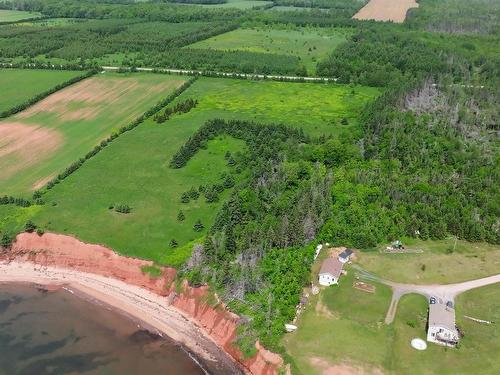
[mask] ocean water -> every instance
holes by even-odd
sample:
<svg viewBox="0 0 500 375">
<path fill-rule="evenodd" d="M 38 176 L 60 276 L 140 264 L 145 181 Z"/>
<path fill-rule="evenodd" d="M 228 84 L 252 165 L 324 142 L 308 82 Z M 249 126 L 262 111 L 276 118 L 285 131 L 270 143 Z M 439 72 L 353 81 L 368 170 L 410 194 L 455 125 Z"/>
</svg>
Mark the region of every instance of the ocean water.
<svg viewBox="0 0 500 375">
<path fill-rule="evenodd" d="M 204 374 L 203 370 L 182 347 L 170 339 L 153 334 L 141 327 L 139 323 L 103 305 L 97 305 L 63 290 L 51 292 L 33 287 L 21 285 L 0 285 L 0 375 L 89 374 L 117 374 L 121 375 L 136 374 L 144 375 L 153 374 L 191 375 Z"/>
</svg>

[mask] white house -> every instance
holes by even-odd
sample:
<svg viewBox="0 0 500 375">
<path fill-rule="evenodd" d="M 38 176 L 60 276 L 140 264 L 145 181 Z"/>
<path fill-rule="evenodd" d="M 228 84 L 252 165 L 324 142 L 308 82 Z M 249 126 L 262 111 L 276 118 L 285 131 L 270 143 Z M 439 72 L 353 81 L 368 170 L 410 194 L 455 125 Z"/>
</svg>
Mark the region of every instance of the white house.
<svg viewBox="0 0 500 375">
<path fill-rule="evenodd" d="M 445 303 L 441 298 L 431 297 L 429 307 L 427 341 L 446 346 L 453 347 L 458 343 L 460 336 L 455 324 L 455 311 L 453 307 L 453 303 L 449 301 Z"/>
<path fill-rule="evenodd" d="M 349 261 L 350 257 L 353 253 L 354 252 L 350 249 L 347 249 L 340 253 L 338 258 L 341 263 L 345 263 Z"/>
<path fill-rule="evenodd" d="M 320 270 L 319 275 L 319 284 L 325 286 L 329 286 L 334 284 L 338 284 L 338 281 L 342 271 L 343 265 L 337 258 L 333 258 L 329 257 L 323 263 Z"/>
</svg>

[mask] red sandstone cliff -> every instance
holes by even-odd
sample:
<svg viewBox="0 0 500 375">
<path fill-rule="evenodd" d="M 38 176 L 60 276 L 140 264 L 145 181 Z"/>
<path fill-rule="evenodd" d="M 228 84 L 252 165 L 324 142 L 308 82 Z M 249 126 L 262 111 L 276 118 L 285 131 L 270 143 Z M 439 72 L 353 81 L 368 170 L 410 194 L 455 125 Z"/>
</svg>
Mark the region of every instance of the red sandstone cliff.
<svg viewBox="0 0 500 375">
<path fill-rule="evenodd" d="M 86 244 L 70 236 L 50 233 L 46 233 L 40 236 L 35 233 L 20 233 L 9 252 L 0 253 L 0 258 L 22 260 L 28 261 L 41 265 L 69 268 L 84 272 L 92 273 L 119 279 L 131 284 L 142 287 L 160 295 L 166 296 L 173 292 L 173 282 L 177 270 L 162 266 L 163 277 L 153 278 L 141 271 L 141 266 L 152 265 L 152 262 L 118 255 L 110 249 L 100 245 Z M 236 331 L 239 317 L 229 311 L 221 304 L 215 307 L 208 305 L 205 301 L 205 297 L 208 291 L 207 287 L 191 288 L 185 282 L 181 293 L 174 297 L 171 304 L 191 317 L 206 330 L 213 340 L 241 365 L 248 373 L 268 375 L 276 374 L 283 363 L 280 356 L 267 350 L 257 343 L 257 354 L 250 359 L 243 359 L 243 355 L 233 343 L 236 337 Z"/>
</svg>

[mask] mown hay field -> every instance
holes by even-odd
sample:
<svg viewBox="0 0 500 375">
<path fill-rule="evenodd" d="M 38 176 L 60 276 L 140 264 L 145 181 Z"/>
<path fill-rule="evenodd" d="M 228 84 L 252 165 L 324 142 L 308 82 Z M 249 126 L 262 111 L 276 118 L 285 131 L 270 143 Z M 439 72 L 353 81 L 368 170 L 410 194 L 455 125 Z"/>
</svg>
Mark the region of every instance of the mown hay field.
<svg viewBox="0 0 500 375">
<path fill-rule="evenodd" d="M 418 3 L 414 0 L 371 0 L 353 16 L 354 19 L 363 20 L 390 21 L 396 23 L 403 23 L 409 9 L 418 7 Z"/>
<path fill-rule="evenodd" d="M 497 274 L 500 267 L 500 246 L 483 243 L 471 243 L 464 241 L 451 238 L 435 241 L 431 240 L 423 241 L 409 238 L 402 240 L 408 249 L 422 250 L 423 253 L 395 254 L 373 251 L 358 253 L 358 263 L 367 270 L 395 282 L 424 284 L 443 283 L 456 283 Z"/>
<path fill-rule="evenodd" d="M 0 103 L 0 113 L 12 108 L 23 103 L 37 95 L 42 93 L 62 83 L 82 74 L 84 72 L 72 71 L 53 70 L 9 69 L 0 69 L 0 86 L 1 90 Z"/>
<path fill-rule="evenodd" d="M 311 27 L 287 29 L 274 27 L 261 27 L 257 28 L 246 28 L 238 29 L 192 44 L 186 48 L 199 48 L 232 51 L 246 51 L 264 53 L 270 53 L 295 56 L 299 57 L 306 68 L 309 74 L 314 74 L 316 69 L 316 63 L 329 54 L 341 43 L 346 41 L 346 37 L 352 32 L 346 29 L 336 28 L 315 28 Z"/>
<path fill-rule="evenodd" d="M 245 145 L 240 141 L 225 137 L 214 139 L 181 169 L 170 169 L 169 164 L 172 157 L 194 132 L 208 120 L 216 118 L 250 120 L 265 123 L 282 122 L 301 127 L 316 135 L 325 133 L 332 134 L 353 129 L 359 106 L 378 94 L 377 90 L 369 88 L 354 88 L 360 93 L 350 97 L 352 88 L 346 86 L 205 78 L 200 78 L 170 105 L 190 98 L 198 100 L 198 105 L 188 113 L 174 116 L 161 125 L 149 120 L 114 141 L 95 157 L 44 196 L 47 202 L 43 209 L 33 216 L 33 220 L 47 230 L 72 234 L 85 241 L 104 244 L 124 254 L 153 259 L 163 264 L 179 265 L 190 255 L 190 248 L 184 249 L 185 245 L 201 237 L 212 224 L 219 206 L 229 193 L 227 189 L 220 197 L 219 202 L 207 203 L 203 196 L 188 203 L 181 203 L 181 194 L 193 187 L 221 182 L 221 172 L 232 172 L 236 181 L 245 177 L 234 172 L 234 168 L 229 168 L 224 157 L 226 152 L 245 152 Z M 128 204 L 132 209 L 131 214 L 119 214 L 108 207 L 114 204 Z M 342 125 L 332 120 L 347 115 L 352 125 Z M 199 232 L 193 231 L 193 224 L 200 219 L 206 229 Z M 185 215 L 185 221 L 179 221 L 176 216 L 181 209 Z M 180 248 L 172 248 L 168 245 L 174 238 Z"/>
<path fill-rule="evenodd" d="M 85 80 L 57 92 L 20 113 L 0 121 L 0 194 L 10 194 L 18 196 L 40 188 L 52 178 L 89 151 L 102 140 L 121 127 L 126 125 L 169 94 L 184 82 L 184 78 L 161 75 L 145 74 L 124 75 L 105 73 Z"/>
</svg>

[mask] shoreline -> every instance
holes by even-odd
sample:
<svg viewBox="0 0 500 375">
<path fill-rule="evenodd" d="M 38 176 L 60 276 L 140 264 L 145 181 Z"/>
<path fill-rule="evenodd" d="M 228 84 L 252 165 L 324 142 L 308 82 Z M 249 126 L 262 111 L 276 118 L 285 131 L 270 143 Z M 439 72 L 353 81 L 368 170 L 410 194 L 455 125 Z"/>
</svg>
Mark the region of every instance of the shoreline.
<svg viewBox="0 0 500 375">
<path fill-rule="evenodd" d="M 90 273 L 52 266 L 44 266 L 31 262 L 14 260 L 9 262 L 0 262 L 0 284 L 29 284 L 35 287 L 42 285 L 50 290 L 56 287 L 64 289 L 80 298 L 84 299 L 91 303 L 101 304 L 104 308 L 109 308 L 131 319 L 141 327 L 161 336 L 165 335 L 171 340 L 180 345 L 197 365 L 206 373 L 244 373 L 237 363 L 215 343 L 208 333 L 193 320 L 174 307 L 169 304 L 168 299 L 143 288 L 133 285 L 117 279 Z"/>
</svg>

